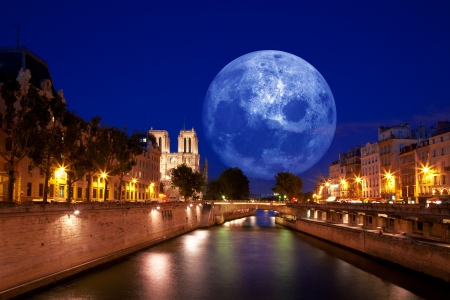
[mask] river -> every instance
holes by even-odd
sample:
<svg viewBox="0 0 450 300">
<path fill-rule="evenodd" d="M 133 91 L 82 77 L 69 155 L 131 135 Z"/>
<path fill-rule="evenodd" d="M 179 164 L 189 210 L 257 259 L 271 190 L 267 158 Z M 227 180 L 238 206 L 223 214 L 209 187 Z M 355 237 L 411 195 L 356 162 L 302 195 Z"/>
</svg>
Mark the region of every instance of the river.
<svg viewBox="0 0 450 300">
<path fill-rule="evenodd" d="M 131 255 L 115 263 L 97 269 L 84 275 L 29 295 L 29 299 L 171 299 L 323 299 L 449 299 L 450 284 L 408 270 L 375 260 L 304 234 L 290 230 L 275 224 L 273 212 L 259 210 L 254 216 L 233 221 L 220 226 L 197 230 L 166 242 Z"/>
</svg>

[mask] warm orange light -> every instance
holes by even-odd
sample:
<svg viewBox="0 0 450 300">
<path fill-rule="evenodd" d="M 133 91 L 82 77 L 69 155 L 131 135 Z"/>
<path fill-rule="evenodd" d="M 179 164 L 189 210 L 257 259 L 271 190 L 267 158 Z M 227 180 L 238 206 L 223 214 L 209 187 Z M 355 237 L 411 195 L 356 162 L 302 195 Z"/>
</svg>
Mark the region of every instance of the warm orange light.
<svg viewBox="0 0 450 300">
<path fill-rule="evenodd" d="M 360 183 L 362 179 L 360 177 L 356 177 L 355 181 L 356 179 L 356 182 Z"/>
<path fill-rule="evenodd" d="M 138 181 L 136 179 L 132 179 L 132 182 L 135 183 Z"/>
<path fill-rule="evenodd" d="M 343 178 L 341 181 L 341 184 L 345 184 L 346 182 L 345 178 L 344 180 Z"/>
<path fill-rule="evenodd" d="M 386 179 L 390 179 L 392 176 L 393 175 L 389 173 L 388 172 L 385 176 Z"/>
<path fill-rule="evenodd" d="M 107 176 L 108 175 L 104 172 L 102 172 L 101 176 L 102 178 L 106 178 Z"/>
</svg>

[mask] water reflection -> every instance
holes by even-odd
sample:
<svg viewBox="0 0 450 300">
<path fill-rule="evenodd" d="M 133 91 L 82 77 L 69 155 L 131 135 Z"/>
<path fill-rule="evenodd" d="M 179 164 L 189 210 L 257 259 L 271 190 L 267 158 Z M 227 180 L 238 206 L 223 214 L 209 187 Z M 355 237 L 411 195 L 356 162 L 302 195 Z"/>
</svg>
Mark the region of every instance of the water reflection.
<svg viewBox="0 0 450 300">
<path fill-rule="evenodd" d="M 372 260 L 358 254 L 303 234 L 275 225 L 273 211 L 258 211 L 256 216 L 228 222 L 222 226 L 195 231 L 152 248 L 147 249 L 130 256 L 119 262 L 35 295 L 30 299 L 428 299 L 447 299 L 450 285 L 418 274 Z"/>
</svg>

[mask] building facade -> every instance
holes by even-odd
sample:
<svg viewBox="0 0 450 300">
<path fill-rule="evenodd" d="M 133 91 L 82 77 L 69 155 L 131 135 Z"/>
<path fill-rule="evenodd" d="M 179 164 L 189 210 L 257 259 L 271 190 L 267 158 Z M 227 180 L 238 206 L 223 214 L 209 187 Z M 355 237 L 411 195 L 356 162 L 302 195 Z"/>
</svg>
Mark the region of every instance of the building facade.
<svg viewBox="0 0 450 300">
<path fill-rule="evenodd" d="M 203 165 L 203 170 L 201 170 L 200 157 L 198 143 L 198 137 L 193 127 L 191 130 L 181 130 L 178 136 L 177 143 L 177 152 L 170 152 L 170 142 L 169 133 L 165 130 L 155 130 L 151 127 L 149 133 L 155 136 L 157 145 L 161 148 L 160 169 L 160 176 L 163 187 L 163 191 L 168 199 L 179 199 L 180 195 L 177 189 L 171 187 L 171 170 L 182 164 L 186 164 L 188 166 L 195 172 L 203 172 L 207 181 L 207 167 L 208 169 L 207 160 Z"/>
</svg>

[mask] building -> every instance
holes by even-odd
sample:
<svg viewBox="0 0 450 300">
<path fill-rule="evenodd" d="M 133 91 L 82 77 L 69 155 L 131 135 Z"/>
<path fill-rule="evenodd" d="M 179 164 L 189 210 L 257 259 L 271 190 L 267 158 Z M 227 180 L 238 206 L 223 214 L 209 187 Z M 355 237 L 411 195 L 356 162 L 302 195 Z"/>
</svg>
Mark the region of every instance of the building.
<svg viewBox="0 0 450 300">
<path fill-rule="evenodd" d="M 182 129 L 178 135 L 177 152 L 170 152 L 170 140 L 168 132 L 165 130 L 155 130 L 151 127 L 149 133 L 155 136 L 158 146 L 161 150 L 160 166 L 161 180 L 164 187 L 164 192 L 169 199 L 179 199 L 180 196 L 178 190 L 171 187 L 171 170 L 182 164 L 185 164 L 191 168 L 195 172 L 203 172 L 207 181 L 208 165 L 206 159 L 203 165 L 203 170 L 201 170 L 200 157 L 198 145 L 198 137 L 194 129 L 188 130 Z"/>
<path fill-rule="evenodd" d="M 362 193 L 362 197 L 367 198 L 372 198 L 375 200 L 380 197 L 380 185 L 381 179 L 379 169 L 380 171 L 380 158 L 378 143 L 374 142 L 372 143 L 368 142 L 365 146 L 361 148 L 361 177 Z"/>
<path fill-rule="evenodd" d="M 416 187 L 415 183 L 416 181 L 416 172 L 417 168 L 416 161 L 416 154 L 415 150 L 418 144 L 414 143 L 404 147 L 399 155 L 399 172 L 400 198 L 399 200 L 403 201 L 406 203 L 415 203 Z"/>
<path fill-rule="evenodd" d="M 428 196 L 431 191 L 431 195 L 440 199 L 448 201 L 449 199 L 450 182 L 449 184 L 450 176 L 450 122 L 439 122 L 436 131 L 429 140 L 429 151 L 430 157 L 428 171 L 426 175 L 428 177 L 429 183 Z"/>
<path fill-rule="evenodd" d="M 362 196 L 361 171 L 361 146 L 357 146 L 354 148 L 352 148 L 348 151 L 345 162 L 346 168 L 346 175 L 344 179 L 346 181 L 345 185 L 346 185 L 348 189 L 347 193 L 347 197 L 358 198 Z"/>
<path fill-rule="evenodd" d="M 103 201 L 105 194 L 107 199 L 119 199 L 127 201 L 143 201 L 159 197 L 159 188 L 160 172 L 159 165 L 161 153 L 156 143 L 156 138 L 148 134 L 141 140 L 143 149 L 142 154 L 136 157 L 136 164 L 129 173 L 111 177 L 99 171 L 85 176 L 72 184 L 70 189 L 67 184 L 67 174 L 64 166 L 52 166 L 50 170 L 51 174 L 48 184 L 49 189 L 47 197 L 51 201 L 66 201 L 70 193 L 72 201 Z M 22 91 L 26 91 L 30 83 L 38 88 L 38 92 L 50 98 L 57 93 L 53 87 L 47 63 L 25 47 L 0 47 L 0 74 L 6 74 L 17 80 L 21 85 Z M 13 194 L 13 200 L 18 202 L 31 201 L 42 201 L 44 194 L 44 173 L 38 168 L 34 166 L 28 157 L 24 157 L 15 167 L 15 180 Z M 9 180 L 5 157 L 0 155 L 0 201 L 6 200 Z M 7 135 L 5 131 L 0 130 L 0 152 L 6 155 L 8 151 Z M 4 101 L 0 98 L 0 110 L 5 110 Z M 65 101 L 62 90 L 57 92 Z M 121 195 L 119 195 L 119 187 L 122 182 Z"/>
<path fill-rule="evenodd" d="M 332 162 L 329 168 L 329 177 L 328 181 L 329 187 L 329 192 L 330 196 L 329 196 L 328 200 L 333 201 L 331 200 L 336 200 L 346 195 L 346 188 L 343 184 L 345 179 L 346 170 L 345 166 L 346 160 L 346 153 L 339 153 L 339 160 Z"/>
<path fill-rule="evenodd" d="M 410 125 L 405 123 L 390 127 L 381 126 L 378 130 L 378 144 L 380 152 L 380 159 L 381 167 L 380 171 L 381 175 L 381 197 L 388 201 L 395 201 L 400 198 L 399 166 L 399 155 L 404 147 L 418 142 L 418 139 L 412 137 Z"/>
</svg>

